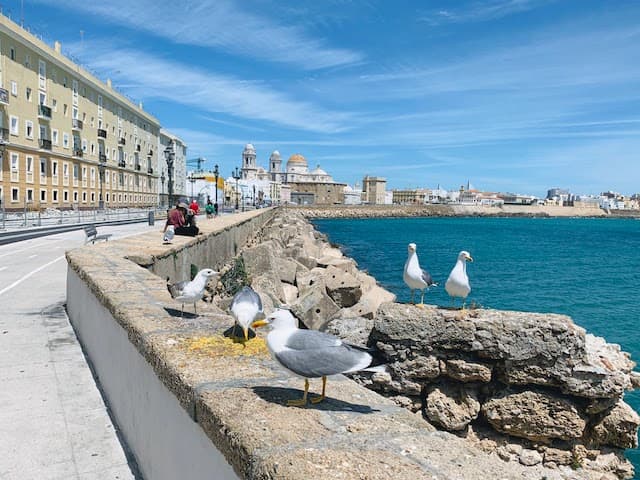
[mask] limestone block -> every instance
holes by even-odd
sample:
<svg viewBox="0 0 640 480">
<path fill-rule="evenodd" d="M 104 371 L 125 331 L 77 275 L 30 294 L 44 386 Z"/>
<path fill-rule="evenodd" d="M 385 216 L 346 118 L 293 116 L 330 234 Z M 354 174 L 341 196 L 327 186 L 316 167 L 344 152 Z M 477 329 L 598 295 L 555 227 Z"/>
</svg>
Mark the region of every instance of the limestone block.
<svg viewBox="0 0 640 480">
<path fill-rule="evenodd" d="M 626 403 L 620 399 L 618 402 L 600 421 L 593 425 L 591 433 L 591 438 L 596 444 L 613 446 L 621 448 L 636 448 L 638 445 L 637 434 L 637 430 L 640 425 L 640 418 L 636 412 Z"/>
<path fill-rule="evenodd" d="M 519 393 L 507 393 L 490 400 L 482 406 L 483 413 L 487 420 L 497 431 L 517 437 L 525 438 L 536 441 L 548 442 L 552 439 L 570 440 L 580 438 L 586 428 L 586 421 L 575 404 L 571 401 L 556 395 L 531 391 L 527 391 Z"/>
<path fill-rule="evenodd" d="M 282 284 L 272 271 L 262 275 L 254 276 L 251 283 L 252 288 L 260 295 L 263 303 L 263 308 L 267 297 L 271 300 L 270 303 L 275 306 L 279 304 L 285 303 L 285 296 Z"/>
<path fill-rule="evenodd" d="M 276 273 L 276 262 L 274 254 L 274 244 L 272 241 L 268 241 L 253 247 L 246 249 L 242 252 L 242 257 L 247 274 L 251 276 L 264 274 L 269 272 Z"/>
<path fill-rule="evenodd" d="M 291 258 L 279 258 L 276 263 L 276 267 L 281 281 L 294 285 L 296 280 L 296 275 L 298 268 L 301 264 L 295 260 Z"/>
<path fill-rule="evenodd" d="M 285 303 L 289 305 L 293 304 L 296 300 L 298 296 L 298 290 L 295 286 L 288 283 L 283 282 L 281 285 L 283 289 Z"/>
<path fill-rule="evenodd" d="M 354 276 L 335 267 L 331 266 L 326 269 L 325 276 L 325 284 L 328 294 L 340 308 L 350 307 L 356 304 L 362 296 L 362 292 L 360 284 Z"/>
<path fill-rule="evenodd" d="M 368 318 L 373 318 L 381 304 L 387 302 L 393 302 L 396 300 L 396 296 L 390 292 L 376 285 L 367 290 L 364 290 L 359 302 L 347 309 L 346 315 L 353 316 L 362 316 Z"/>
<path fill-rule="evenodd" d="M 324 268 L 316 267 L 309 270 L 298 270 L 296 274 L 296 280 L 295 284 L 299 290 L 300 294 L 304 294 L 309 288 L 316 288 L 319 284 L 324 290 L 324 278 L 326 272 Z"/>
<path fill-rule="evenodd" d="M 435 388 L 426 397 L 425 411 L 428 418 L 431 422 L 449 431 L 457 431 L 462 430 L 472 421 L 477 417 L 480 411 L 480 404 L 474 391 L 468 388 L 451 386 L 445 384 Z"/>
<path fill-rule="evenodd" d="M 573 456 L 571 451 L 548 447 L 544 453 L 544 464 L 551 463 L 557 465 L 571 465 L 573 461 Z"/>
<path fill-rule="evenodd" d="M 463 382 L 473 382 L 477 381 L 482 382 L 490 382 L 491 380 L 492 371 L 491 367 L 481 363 L 469 362 L 457 359 L 446 360 L 446 374 L 453 379 Z"/>
<path fill-rule="evenodd" d="M 519 456 L 518 459 L 521 464 L 527 466 L 533 466 L 538 464 L 542 462 L 542 455 L 536 450 L 524 449 Z"/>
<path fill-rule="evenodd" d="M 317 330 L 322 328 L 332 317 L 339 309 L 339 308 L 327 294 L 323 285 L 315 285 L 300 293 L 300 297 L 291 305 L 291 309 L 296 317 L 303 321 L 308 328 Z"/>
</svg>

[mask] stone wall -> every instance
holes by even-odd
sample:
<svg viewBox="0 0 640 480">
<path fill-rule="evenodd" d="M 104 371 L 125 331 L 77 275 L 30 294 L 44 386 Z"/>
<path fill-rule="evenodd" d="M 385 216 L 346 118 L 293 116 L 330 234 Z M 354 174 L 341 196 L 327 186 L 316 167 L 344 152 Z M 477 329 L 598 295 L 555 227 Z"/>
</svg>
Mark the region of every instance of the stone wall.
<svg viewBox="0 0 640 480">
<path fill-rule="evenodd" d="M 288 210 L 267 226 L 255 243 L 241 253 L 253 277 L 253 286 L 279 303 L 288 303 L 296 316 L 309 328 L 329 331 L 352 343 L 374 347 L 388 365 L 388 373 L 354 376 L 360 383 L 393 399 L 396 403 L 422 415 L 430 425 L 465 437 L 505 460 L 527 465 L 578 466 L 622 478 L 630 478 L 633 467 L 623 458 L 623 449 L 636 447 L 640 417 L 623 401 L 622 394 L 635 386 L 637 379 L 633 362 L 619 347 L 587 333 L 567 316 L 478 309 L 465 312 L 429 306 L 422 308 L 394 302 L 394 296 L 376 284 L 373 278 L 358 270 L 354 260 L 345 257 L 308 223 L 297 210 Z"/>
</svg>

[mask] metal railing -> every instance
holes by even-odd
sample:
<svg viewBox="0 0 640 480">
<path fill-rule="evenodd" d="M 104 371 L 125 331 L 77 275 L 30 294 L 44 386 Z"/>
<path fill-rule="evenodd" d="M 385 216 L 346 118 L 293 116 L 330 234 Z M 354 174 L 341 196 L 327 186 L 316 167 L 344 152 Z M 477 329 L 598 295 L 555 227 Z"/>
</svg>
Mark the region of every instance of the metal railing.
<svg viewBox="0 0 640 480">
<path fill-rule="evenodd" d="M 4 205 L 0 206 L 0 231 L 13 231 L 36 227 L 53 227 L 59 225 L 67 225 L 89 223 L 110 222 L 132 220 L 138 220 L 143 221 L 148 219 L 150 210 L 154 212 L 155 218 L 162 218 L 166 213 L 166 208 L 158 207 L 120 208 L 98 209 L 96 204 L 89 209 L 80 209 L 76 206 L 69 210 L 59 210 L 52 208 L 34 208 L 32 204 L 25 204 L 21 212 L 12 211 L 6 212 Z"/>
</svg>

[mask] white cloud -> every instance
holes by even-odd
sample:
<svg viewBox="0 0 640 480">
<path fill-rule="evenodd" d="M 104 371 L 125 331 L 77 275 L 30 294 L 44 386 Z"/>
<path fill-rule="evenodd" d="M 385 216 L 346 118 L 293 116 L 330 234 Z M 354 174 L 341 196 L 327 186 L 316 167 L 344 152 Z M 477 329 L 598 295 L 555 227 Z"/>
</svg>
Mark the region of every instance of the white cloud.
<svg viewBox="0 0 640 480">
<path fill-rule="evenodd" d="M 266 61 L 291 64 L 309 70 L 357 63 L 363 60 L 363 54 L 351 50 L 331 47 L 324 40 L 311 37 L 298 27 L 290 26 L 246 10 L 248 3 L 229 0 L 216 0 L 175 2 L 171 0 L 111 0 L 104 2 L 80 0 L 35 0 L 31 3 L 45 4 L 76 13 L 96 15 L 108 22 L 155 35 L 169 40 L 173 43 L 219 49 L 225 52 Z"/>
<path fill-rule="evenodd" d="M 319 132 L 335 132 L 344 130 L 351 114 L 326 110 L 307 101 L 296 100 L 257 81 L 249 81 L 205 71 L 138 51 L 127 49 L 120 49 L 114 46 L 95 43 L 89 45 L 85 42 L 82 50 L 91 52 L 92 58 L 85 61 L 91 69 L 112 78 L 116 87 L 122 83 L 127 84 L 126 93 L 136 98 L 147 99 L 158 99 L 178 103 L 213 113 L 222 113 L 249 121 L 265 121 L 295 129 Z M 78 45 L 72 46 L 72 50 L 78 49 Z"/>
<path fill-rule="evenodd" d="M 419 20 L 434 26 L 451 23 L 466 23 L 487 21 L 538 8 L 555 0 L 490 0 L 488 1 L 475 1 L 466 6 L 453 9 L 441 9 L 424 12 L 420 14 Z"/>
</svg>

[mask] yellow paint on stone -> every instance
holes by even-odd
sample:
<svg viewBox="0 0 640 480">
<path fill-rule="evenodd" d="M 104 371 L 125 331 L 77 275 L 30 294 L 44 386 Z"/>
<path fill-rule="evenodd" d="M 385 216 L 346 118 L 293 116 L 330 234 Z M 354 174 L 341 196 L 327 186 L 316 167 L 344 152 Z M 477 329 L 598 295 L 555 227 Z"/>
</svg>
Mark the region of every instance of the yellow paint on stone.
<svg viewBox="0 0 640 480">
<path fill-rule="evenodd" d="M 196 337 L 186 341 L 186 345 L 189 351 L 205 354 L 212 357 L 235 356 L 266 356 L 269 354 L 265 339 L 258 337 L 254 338 L 245 343 L 239 342 L 233 339 L 219 335 L 210 336 Z"/>
</svg>

